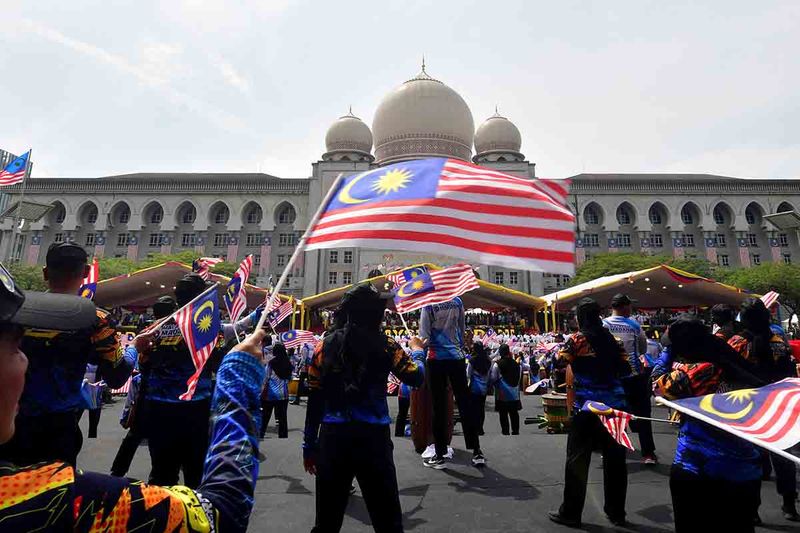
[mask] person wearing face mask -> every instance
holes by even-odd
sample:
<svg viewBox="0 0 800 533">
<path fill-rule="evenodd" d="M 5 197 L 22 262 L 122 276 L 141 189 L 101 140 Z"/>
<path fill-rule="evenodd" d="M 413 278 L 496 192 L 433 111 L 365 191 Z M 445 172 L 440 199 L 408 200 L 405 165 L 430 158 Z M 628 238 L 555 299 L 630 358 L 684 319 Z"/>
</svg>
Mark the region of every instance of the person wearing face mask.
<svg viewBox="0 0 800 533">
<path fill-rule="evenodd" d="M 211 439 L 201 483 L 196 491 L 182 486 L 163 487 L 97 473 L 79 471 L 66 462 L 56 460 L 26 466 L 0 459 L 0 494 L 4 495 L 0 509 L 0 523 L 3 531 L 146 531 L 161 532 L 186 531 L 246 531 L 258 472 L 256 428 L 258 424 L 258 397 L 264 374 L 261 352 L 262 332 L 256 332 L 226 355 L 219 368 L 212 410 Z M 0 264 L 0 444 L 12 440 L 15 430 L 15 416 L 25 385 L 28 359 L 20 348 L 25 329 L 62 331 L 66 328 L 87 329 L 95 326 L 98 319 L 94 305 L 90 300 L 71 295 L 22 292 L 4 267 Z"/>
</svg>

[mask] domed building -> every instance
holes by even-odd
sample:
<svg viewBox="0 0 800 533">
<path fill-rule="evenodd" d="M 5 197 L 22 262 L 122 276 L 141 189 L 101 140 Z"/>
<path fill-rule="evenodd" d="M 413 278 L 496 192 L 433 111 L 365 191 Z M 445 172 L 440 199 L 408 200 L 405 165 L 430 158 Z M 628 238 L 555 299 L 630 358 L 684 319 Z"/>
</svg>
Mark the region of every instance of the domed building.
<svg viewBox="0 0 800 533">
<path fill-rule="evenodd" d="M 537 179 L 535 164 L 524 159 L 521 129 L 496 110 L 476 128 L 471 109 L 457 91 L 429 74 L 423 65 L 420 73 L 389 91 L 374 111 L 372 129 L 350 111 L 332 122 L 325 135 L 322 155 L 312 165 L 311 177 L 285 179 L 262 173 L 137 173 L 95 178 L 36 178 L 26 180 L 23 218 L 36 211 L 47 213 L 37 220 L 26 220 L 16 240 L 11 235 L 19 184 L 0 190 L 0 232 L 0 258 L 43 264 L 47 247 L 54 242 L 72 241 L 84 246 L 89 254 L 141 259 L 153 253 L 169 254 L 188 250 L 237 262 L 247 254 L 254 255 L 254 280 L 264 286 L 280 275 L 315 210 L 337 176 L 371 170 L 388 164 L 425 157 L 445 157 L 467 161 L 527 179 Z M 768 261 L 800 261 L 800 246 L 796 233 L 778 231 L 767 223 L 763 215 L 800 208 L 800 180 L 745 179 L 703 174 L 582 174 L 572 177 L 569 202 L 577 216 L 575 257 L 578 264 L 597 253 L 624 251 L 705 258 L 722 266 L 745 267 Z M 459 260 L 425 253 L 347 248 L 307 252 L 295 266 L 285 293 L 304 297 L 419 262 L 453 265 Z M 568 277 L 477 265 L 481 278 L 534 295 L 564 287 Z M 0 150 L 0 163 L 13 156 Z"/>
</svg>

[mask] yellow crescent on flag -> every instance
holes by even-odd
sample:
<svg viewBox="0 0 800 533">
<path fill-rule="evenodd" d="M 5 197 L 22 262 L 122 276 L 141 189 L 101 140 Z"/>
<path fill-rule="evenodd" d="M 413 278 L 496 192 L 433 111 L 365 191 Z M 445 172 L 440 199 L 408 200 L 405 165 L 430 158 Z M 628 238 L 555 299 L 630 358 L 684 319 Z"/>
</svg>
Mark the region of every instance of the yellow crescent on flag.
<svg viewBox="0 0 800 533">
<path fill-rule="evenodd" d="M 339 201 L 345 204 L 357 204 L 366 202 L 370 200 L 369 198 L 365 199 L 353 197 L 350 192 L 356 184 L 366 177 L 382 169 L 377 169 L 368 171 L 358 175 L 345 185 L 340 192 L 338 196 Z"/>
<path fill-rule="evenodd" d="M 208 308 L 213 312 L 214 308 L 214 304 L 212 300 L 208 300 L 201 305 L 195 312 L 193 316 L 193 320 L 197 325 L 198 317 L 203 311 Z"/>
<path fill-rule="evenodd" d="M 701 409 L 718 417 L 728 420 L 738 420 L 743 418 L 753 409 L 753 402 L 751 401 L 742 409 L 736 412 L 730 413 L 721 412 L 714 407 L 712 401 L 713 395 L 706 395 L 701 401 L 699 405 Z"/>
</svg>

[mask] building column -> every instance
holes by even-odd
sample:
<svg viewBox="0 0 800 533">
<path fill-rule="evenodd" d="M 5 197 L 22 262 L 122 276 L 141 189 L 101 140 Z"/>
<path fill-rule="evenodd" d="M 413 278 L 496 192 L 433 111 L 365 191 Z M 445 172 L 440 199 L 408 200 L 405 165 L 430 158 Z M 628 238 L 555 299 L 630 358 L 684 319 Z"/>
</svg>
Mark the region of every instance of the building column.
<svg viewBox="0 0 800 533">
<path fill-rule="evenodd" d="M 139 240 L 140 236 L 137 232 L 130 232 L 127 249 L 127 258 L 133 261 L 137 261 L 138 259 Z"/>
<path fill-rule="evenodd" d="M 684 252 L 683 241 L 681 237 L 681 232 L 673 231 L 671 234 L 673 249 L 673 256 L 676 258 L 684 258 Z"/>
<path fill-rule="evenodd" d="M 578 237 L 575 242 L 575 258 L 576 266 L 579 266 L 584 263 L 586 259 L 586 255 L 585 251 L 584 242 L 582 238 Z"/>
<path fill-rule="evenodd" d="M 749 267 L 751 264 L 749 253 L 748 242 L 746 236 L 746 232 L 739 231 L 737 234 L 737 245 L 739 253 L 740 263 L 740 267 Z"/>
<path fill-rule="evenodd" d="M 162 232 L 162 235 L 160 245 L 160 253 L 164 255 L 169 255 L 172 253 L 172 249 L 175 237 L 175 232 Z"/>
<path fill-rule="evenodd" d="M 650 232 L 646 231 L 639 231 L 638 233 L 639 237 L 639 241 L 640 247 L 641 252 L 650 255 L 652 254 L 652 247 L 651 249 L 652 244 L 649 236 Z"/>
<path fill-rule="evenodd" d="M 264 234 L 262 238 L 262 244 L 260 250 L 260 265 L 258 273 L 259 277 L 265 277 L 268 275 L 271 263 L 271 238 L 265 234 Z"/>
<path fill-rule="evenodd" d="M 94 257 L 100 258 L 104 257 L 105 246 L 106 242 L 106 236 L 104 232 L 98 232 L 95 239 Z"/>
<path fill-rule="evenodd" d="M 705 251 L 707 260 L 715 265 L 718 261 L 717 257 L 716 240 L 714 232 L 704 231 Z"/>
<path fill-rule="evenodd" d="M 205 250 L 206 242 L 208 235 L 208 233 L 204 231 L 198 231 L 196 235 L 195 250 L 200 255 L 204 254 Z"/>
<path fill-rule="evenodd" d="M 776 263 L 782 262 L 781 250 L 778 238 L 778 232 L 774 231 L 769 231 L 769 244 L 771 253 L 772 261 Z"/>
<path fill-rule="evenodd" d="M 228 239 L 227 256 L 227 261 L 234 263 L 238 262 L 239 248 L 240 236 L 240 232 L 232 232 Z"/>
<path fill-rule="evenodd" d="M 619 251 L 618 244 L 615 232 L 607 231 L 606 234 L 608 250 L 609 253 L 614 253 Z"/>
<path fill-rule="evenodd" d="M 42 237 L 41 233 L 37 231 L 32 234 L 31 239 L 31 243 L 29 246 L 26 260 L 26 264 L 33 265 L 37 264 L 41 247 Z"/>
</svg>

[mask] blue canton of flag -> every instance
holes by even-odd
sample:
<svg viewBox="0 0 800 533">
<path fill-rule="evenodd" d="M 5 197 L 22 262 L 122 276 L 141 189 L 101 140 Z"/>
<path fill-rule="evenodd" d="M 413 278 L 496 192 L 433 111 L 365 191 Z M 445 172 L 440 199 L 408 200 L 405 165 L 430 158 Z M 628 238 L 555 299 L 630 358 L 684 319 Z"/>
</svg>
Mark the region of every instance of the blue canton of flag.
<svg viewBox="0 0 800 533">
<path fill-rule="evenodd" d="M 428 272 L 426 267 L 422 266 L 414 267 L 407 268 L 397 273 L 386 274 L 386 278 L 393 283 L 396 288 Z"/>
<path fill-rule="evenodd" d="M 196 371 L 187 382 L 188 391 L 180 396 L 180 400 L 188 400 L 192 398 L 204 366 L 217 344 L 217 339 L 221 328 L 220 311 L 218 304 L 218 294 L 216 284 L 175 313 L 174 318 L 189 349 Z"/>
<path fill-rule="evenodd" d="M 417 276 L 413 279 L 398 287 L 394 290 L 395 296 L 394 300 L 396 305 L 401 305 L 404 300 L 413 296 L 434 290 L 435 286 L 433 280 L 428 272 Z"/>
<path fill-rule="evenodd" d="M 30 151 L 12 160 L 0 173 L 0 186 L 7 186 L 16 184 L 21 182 L 24 180 L 27 170 Z"/>
<path fill-rule="evenodd" d="M 241 278 L 238 276 L 234 276 L 230 281 L 226 287 L 226 291 L 223 297 L 227 310 L 228 308 L 230 314 L 233 307 L 234 303 L 238 296 L 241 288 Z"/>
</svg>

